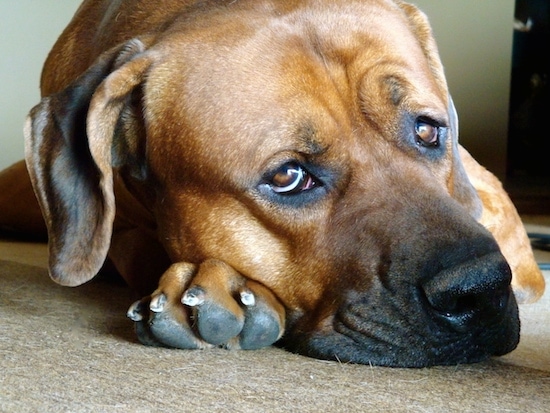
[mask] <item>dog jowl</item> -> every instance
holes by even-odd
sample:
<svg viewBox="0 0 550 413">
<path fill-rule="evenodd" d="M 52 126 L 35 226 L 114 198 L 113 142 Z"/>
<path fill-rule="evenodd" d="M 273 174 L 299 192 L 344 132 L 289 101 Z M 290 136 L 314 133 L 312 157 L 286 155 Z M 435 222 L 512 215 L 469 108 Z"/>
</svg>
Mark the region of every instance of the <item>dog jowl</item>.
<svg viewBox="0 0 550 413">
<path fill-rule="evenodd" d="M 164 1 L 164 8 L 147 1 L 86 1 L 50 53 L 42 78 L 43 101 L 33 109 L 26 126 L 26 162 L 48 228 L 51 277 L 63 285 L 79 285 L 96 275 L 107 257 L 131 286 L 146 295 L 128 310 L 142 343 L 190 349 L 216 347 L 252 349 L 278 343 L 289 349 L 315 357 L 392 366 L 420 366 L 473 362 L 514 350 L 519 338 L 518 311 L 511 284 L 526 297 L 541 295 L 540 272 L 519 279 L 510 269 L 502 242 L 485 222 L 493 197 L 478 195 L 460 158 L 468 155 L 458 146 L 456 114 L 425 15 L 406 3 L 387 1 L 244 1 L 199 2 Z M 493 196 L 509 203 L 501 187 Z M 533 262 L 530 250 L 520 261 Z M 72 45 L 76 37 L 81 43 L 77 52 Z"/>
</svg>

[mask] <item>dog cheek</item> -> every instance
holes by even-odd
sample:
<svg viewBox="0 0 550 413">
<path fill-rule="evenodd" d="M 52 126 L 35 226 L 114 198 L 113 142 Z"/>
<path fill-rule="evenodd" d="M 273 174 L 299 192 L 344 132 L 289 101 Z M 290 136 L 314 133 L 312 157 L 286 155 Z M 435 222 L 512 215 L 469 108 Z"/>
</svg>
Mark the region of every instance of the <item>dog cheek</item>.
<svg viewBox="0 0 550 413">
<path fill-rule="evenodd" d="M 298 305 L 295 291 L 288 289 L 297 270 L 290 259 L 291 254 L 288 243 L 265 228 L 243 205 L 227 196 L 219 194 L 212 196 L 190 192 L 183 195 L 164 197 L 162 211 L 179 211 L 176 216 L 158 216 L 159 226 L 159 233 L 165 234 L 163 242 L 173 262 L 187 261 L 198 264 L 205 260 L 213 258 L 223 261 L 244 276 L 263 284 L 278 296 L 285 305 L 294 306 Z M 209 208 L 197 207 L 199 205 L 209 205 Z"/>
</svg>

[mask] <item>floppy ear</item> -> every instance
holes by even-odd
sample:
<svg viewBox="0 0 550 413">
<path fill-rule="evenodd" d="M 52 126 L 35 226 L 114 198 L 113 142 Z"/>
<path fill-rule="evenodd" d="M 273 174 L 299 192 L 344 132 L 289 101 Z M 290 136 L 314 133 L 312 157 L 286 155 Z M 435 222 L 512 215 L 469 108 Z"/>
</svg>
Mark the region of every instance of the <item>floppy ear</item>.
<svg viewBox="0 0 550 413">
<path fill-rule="evenodd" d="M 536 262 L 523 224 L 514 206 L 499 181 L 493 174 L 477 163 L 465 149 L 460 146 L 460 155 L 465 166 L 468 174 L 483 203 L 483 213 L 479 220 L 494 236 L 510 266 L 513 274 L 512 285 L 518 303 L 525 303 L 534 302 L 542 296 L 545 286 L 544 278 Z"/>
<path fill-rule="evenodd" d="M 472 216 L 476 219 L 481 218 L 482 208 L 482 204 L 476 191 L 469 180 L 459 155 L 458 134 L 459 136 L 457 113 L 452 99 L 449 94 L 443 66 L 440 59 L 436 43 L 432 33 L 431 27 L 425 14 L 420 11 L 416 6 L 400 1 L 396 1 L 397 5 L 403 10 L 416 37 L 427 59 L 428 63 L 438 87 L 448 95 L 448 111 L 450 122 L 450 131 L 452 138 L 452 167 L 448 182 L 448 186 L 451 196 L 467 209 Z"/>
<path fill-rule="evenodd" d="M 144 43 L 136 38 L 101 55 L 92 66 L 69 86 L 56 94 L 46 97 L 30 112 L 25 125 L 25 156 L 30 177 L 47 225 L 49 241 L 49 267 L 51 277 L 60 284 L 71 286 L 82 284 L 97 274 L 104 262 L 109 248 L 115 212 L 111 151 L 116 127 L 133 129 L 125 124 L 133 122 L 136 117 L 126 116 L 120 121 L 121 112 L 131 99 L 132 92 L 142 81 L 152 60 L 146 56 Z"/>
</svg>

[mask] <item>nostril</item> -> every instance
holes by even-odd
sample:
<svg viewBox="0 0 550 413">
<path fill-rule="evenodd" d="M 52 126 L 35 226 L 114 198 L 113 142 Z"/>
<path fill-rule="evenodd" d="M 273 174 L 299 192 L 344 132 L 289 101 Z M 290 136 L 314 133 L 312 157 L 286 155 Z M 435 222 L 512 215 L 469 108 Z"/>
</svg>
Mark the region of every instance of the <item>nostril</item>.
<svg viewBox="0 0 550 413">
<path fill-rule="evenodd" d="M 451 297 L 444 305 L 440 307 L 432 306 L 435 310 L 449 317 L 453 316 L 472 312 L 476 310 L 477 305 L 477 301 L 475 296 L 465 296 L 463 297 Z"/>
<path fill-rule="evenodd" d="M 436 300 L 432 297 L 426 297 L 432 311 L 436 318 L 444 322 L 450 326 L 455 330 L 459 332 L 466 332 L 477 316 L 477 300 L 475 296 L 468 296 L 459 297 L 452 295 L 445 297 L 441 295 L 438 295 Z"/>
<path fill-rule="evenodd" d="M 434 315 L 440 320 L 446 323 L 458 332 L 465 332 L 474 326 L 484 326 L 494 322 L 503 316 L 508 303 L 509 291 L 487 291 L 486 293 L 480 294 L 471 294 L 460 296 L 449 295 L 446 299 L 440 296 L 436 303 L 427 297 L 428 302 Z"/>
<path fill-rule="evenodd" d="M 482 327 L 499 321 L 505 315 L 511 293 L 510 282 L 510 270 L 506 263 L 497 256 L 490 256 L 480 260 L 473 261 L 445 270 L 422 284 L 422 288 L 428 309 L 437 319 L 459 332 L 465 332 L 474 327 Z"/>
</svg>

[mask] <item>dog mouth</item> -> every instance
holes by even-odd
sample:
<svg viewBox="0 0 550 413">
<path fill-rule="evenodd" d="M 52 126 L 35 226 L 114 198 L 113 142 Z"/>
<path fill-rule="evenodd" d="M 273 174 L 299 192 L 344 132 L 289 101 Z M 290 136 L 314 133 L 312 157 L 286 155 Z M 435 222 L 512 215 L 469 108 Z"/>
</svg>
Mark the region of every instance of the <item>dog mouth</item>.
<svg viewBox="0 0 550 413">
<path fill-rule="evenodd" d="M 397 367 L 425 367 L 439 365 L 453 365 L 479 362 L 491 357 L 504 355 L 515 349 L 519 341 L 520 322 L 517 304 L 509 283 L 507 264 L 499 258 L 498 254 L 491 254 L 483 258 L 481 268 L 470 262 L 439 274 L 428 281 L 412 286 L 405 283 L 396 283 L 392 285 L 375 285 L 367 292 L 350 292 L 336 312 L 321 323 L 322 327 L 312 332 L 291 332 L 292 338 L 284 342 L 285 347 L 311 357 L 363 364 Z"/>
<path fill-rule="evenodd" d="M 468 306 L 466 310 L 458 306 L 455 313 L 443 312 L 424 305 L 424 311 L 416 311 L 402 312 L 394 315 L 399 322 L 389 322 L 388 318 L 365 314 L 365 309 L 373 306 L 361 301 L 353 304 L 339 312 L 334 323 L 334 331 L 350 340 L 359 345 L 360 350 L 352 353 L 348 361 L 354 362 L 403 367 L 421 367 L 437 365 L 447 365 L 478 362 L 493 356 L 499 356 L 510 352 L 517 346 L 519 339 L 519 319 L 513 293 L 509 292 L 506 298 L 499 300 L 501 311 L 497 314 L 487 311 L 492 314 L 477 313 Z"/>
<path fill-rule="evenodd" d="M 440 315 L 428 310 L 421 314 L 413 312 L 402 314 L 397 319 L 394 315 L 376 316 L 364 313 L 372 311 L 372 304 L 365 300 L 350 304 L 341 309 L 331 321 L 332 326 L 331 331 L 323 331 L 303 334 L 300 338 L 293 337 L 291 345 L 285 347 L 302 354 L 316 358 L 380 366 L 418 368 L 439 365 L 451 365 L 476 363 L 494 356 L 501 356 L 514 350 L 519 342 L 519 320 L 517 306 L 511 291 L 502 315 L 488 323 L 479 322 L 466 328 L 464 324 L 453 324 L 441 320 Z"/>
</svg>

